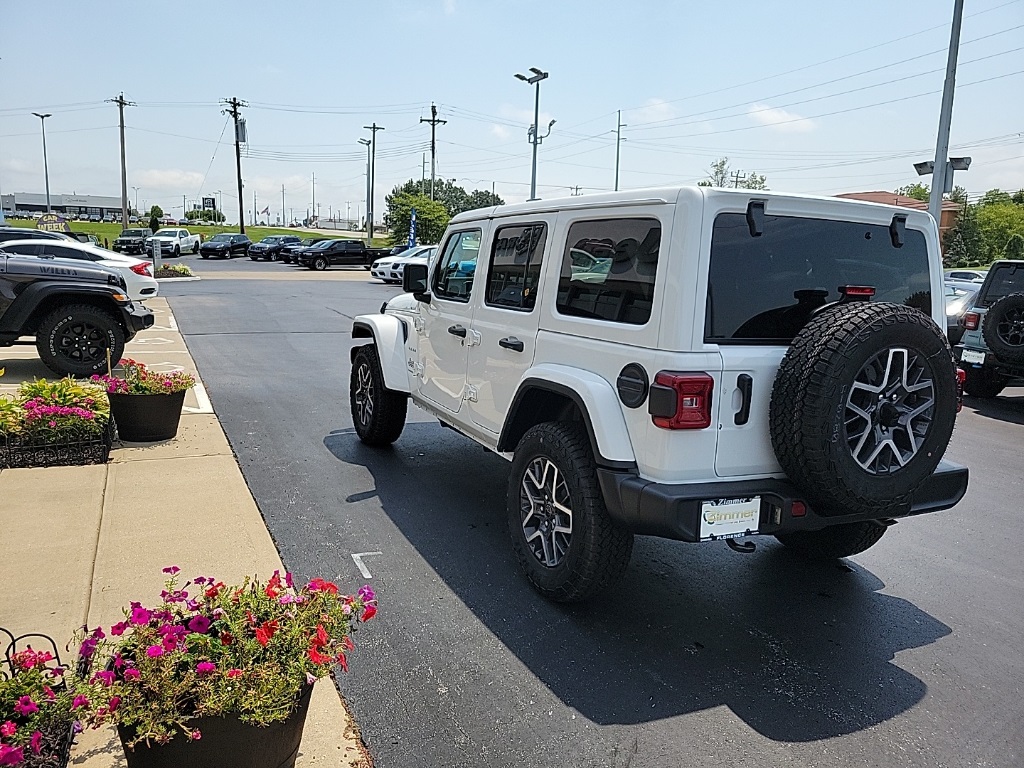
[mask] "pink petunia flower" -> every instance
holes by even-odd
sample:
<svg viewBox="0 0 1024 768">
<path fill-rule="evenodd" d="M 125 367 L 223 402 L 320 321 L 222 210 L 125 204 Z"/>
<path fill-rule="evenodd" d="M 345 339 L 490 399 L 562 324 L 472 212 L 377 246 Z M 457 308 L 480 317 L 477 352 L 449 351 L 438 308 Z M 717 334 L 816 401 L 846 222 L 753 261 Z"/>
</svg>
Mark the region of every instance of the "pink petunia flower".
<svg viewBox="0 0 1024 768">
<path fill-rule="evenodd" d="M 121 698 L 117 696 L 112 696 L 108 704 L 108 712 L 113 713 L 117 710 L 121 702 Z"/>
<path fill-rule="evenodd" d="M 131 616 L 131 623 L 138 626 L 147 624 L 150 620 L 152 615 L 150 611 L 141 606 L 137 606 L 132 609 Z"/>
<path fill-rule="evenodd" d="M 73 700 L 72 709 L 77 709 L 81 707 L 89 707 L 89 702 L 88 698 L 83 695 L 76 695 Z"/>
<path fill-rule="evenodd" d="M 161 645 L 152 645 L 147 648 L 146 652 L 148 657 L 152 658 L 159 657 L 165 654 L 165 648 Z"/>
<path fill-rule="evenodd" d="M 241 669 L 233 668 L 227 671 L 226 676 L 229 678 L 235 678 L 241 676 L 243 673 Z"/>
<path fill-rule="evenodd" d="M 3 744 L 0 744 L 0 766 L 12 766 L 20 764 L 24 758 L 24 751 L 23 747 L 14 747 Z"/>
<path fill-rule="evenodd" d="M 16 725 L 11 721 L 5 721 L 0 727 L 0 736 L 5 737 L 9 737 L 15 734 L 16 729 Z"/>
<path fill-rule="evenodd" d="M 117 636 L 121 636 L 123 633 L 129 626 L 127 622 L 119 622 L 111 626 L 110 631 L 112 635 Z"/>
<path fill-rule="evenodd" d="M 41 751 L 42 733 L 37 730 L 32 735 L 30 738 L 30 748 L 34 755 L 39 755 Z"/>
<path fill-rule="evenodd" d="M 29 695 L 24 695 L 19 698 L 15 704 L 14 709 L 15 714 L 23 716 L 34 714 L 39 712 L 39 708 Z"/>
<path fill-rule="evenodd" d="M 202 735 L 200 730 L 197 729 L 191 732 L 190 736 L 192 740 L 201 740 Z"/>
<path fill-rule="evenodd" d="M 123 676 L 125 680 L 137 680 L 141 677 L 141 673 L 138 669 L 134 668 L 129 668 L 124 671 Z"/>
<path fill-rule="evenodd" d="M 202 676 L 211 674 L 216 671 L 216 665 L 210 662 L 199 662 L 196 667 L 196 671 L 198 675 Z"/>
</svg>

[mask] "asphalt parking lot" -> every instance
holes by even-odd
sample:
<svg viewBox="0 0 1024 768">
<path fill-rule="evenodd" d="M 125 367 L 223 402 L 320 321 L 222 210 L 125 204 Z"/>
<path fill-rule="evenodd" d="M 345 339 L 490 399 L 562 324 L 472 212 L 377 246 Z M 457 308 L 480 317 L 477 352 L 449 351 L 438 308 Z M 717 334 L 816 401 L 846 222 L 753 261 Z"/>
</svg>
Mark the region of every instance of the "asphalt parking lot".
<svg viewBox="0 0 1024 768">
<path fill-rule="evenodd" d="M 626 579 L 601 600 L 575 607 L 553 605 L 536 596 L 516 568 L 503 522 L 507 464 L 412 407 L 406 431 L 392 450 L 368 450 L 354 436 L 347 406 L 351 317 L 374 311 L 399 289 L 374 282 L 363 270 L 336 268 L 324 273 L 244 259 L 214 263 L 186 257 L 203 281 L 162 287 L 285 563 L 302 576 L 329 576 L 355 588 L 368 572 L 380 598 L 380 614 L 360 635 L 341 687 L 379 767 L 395 766 L 1018 766 L 1024 764 L 1024 567 L 1020 500 L 1024 495 L 1024 389 L 1011 389 L 992 401 L 967 400 L 947 456 L 972 468 L 970 492 L 958 508 L 899 523 L 868 553 L 833 564 L 806 564 L 767 538 L 748 556 L 716 544 L 692 545 L 639 537 Z"/>
</svg>

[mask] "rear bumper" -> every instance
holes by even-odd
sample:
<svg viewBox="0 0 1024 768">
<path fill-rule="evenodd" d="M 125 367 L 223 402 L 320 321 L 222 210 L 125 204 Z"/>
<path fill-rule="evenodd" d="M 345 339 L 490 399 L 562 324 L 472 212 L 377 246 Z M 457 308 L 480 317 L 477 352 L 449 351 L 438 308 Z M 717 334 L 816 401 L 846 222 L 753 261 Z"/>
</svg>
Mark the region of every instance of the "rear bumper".
<svg viewBox="0 0 1024 768">
<path fill-rule="evenodd" d="M 803 501 L 804 497 L 789 481 L 772 479 L 691 484 L 664 484 L 645 480 L 632 473 L 598 468 L 598 477 L 609 513 L 617 522 L 635 533 L 691 542 L 700 541 L 700 521 L 704 500 L 762 497 L 757 533 L 769 535 L 805 530 L 817 530 L 833 525 L 878 519 L 878 514 L 820 515 L 806 502 L 806 514 L 800 517 L 791 517 L 793 501 Z M 968 468 L 943 460 L 908 505 L 886 510 L 885 519 L 913 516 L 951 508 L 963 498 L 968 486 Z"/>
<path fill-rule="evenodd" d="M 133 337 L 140 331 L 150 328 L 154 323 L 154 315 L 150 310 L 141 305 L 132 303 L 121 308 L 122 313 L 128 333 L 127 335 L 129 339 Z"/>
</svg>

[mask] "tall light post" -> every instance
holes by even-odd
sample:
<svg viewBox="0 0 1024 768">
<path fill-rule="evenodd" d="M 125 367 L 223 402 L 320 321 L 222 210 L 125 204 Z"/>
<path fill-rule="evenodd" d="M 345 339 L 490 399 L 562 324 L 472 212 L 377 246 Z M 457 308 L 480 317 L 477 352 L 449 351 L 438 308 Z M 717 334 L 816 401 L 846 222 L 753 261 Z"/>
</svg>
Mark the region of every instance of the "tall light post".
<svg viewBox="0 0 1024 768">
<path fill-rule="evenodd" d="M 941 105 L 935 157 L 933 162 L 932 179 L 928 209 L 937 224 L 940 220 L 943 195 L 947 188 L 952 189 L 952 169 L 948 164 L 948 150 L 959 43 L 964 1 L 955 0 L 945 78 Z"/>
<path fill-rule="evenodd" d="M 374 206 L 375 182 L 375 158 L 376 136 L 377 131 L 385 130 L 384 126 L 379 126 L 375 122 L 363 128 L 371 131 L 371 147 L 370 180 L 367 215 L 369 231 L 367 246 L 372 245 L 372 237 L 375 211 Z"/>
<path fill-rule="evenodd" d="M 533 146 L 532 155 L 532 167 L 530 200 L 536 200 L 537 157 L 539 144 L 551 133 L 551 127 L 555 124 L 555 120 L 550 121 L 547 133 L 541 137 L 539 133 L 539 110 L 540 82 L 548 78 L 550 73 L 532 67 L 528 70 L 534 74 L 529 77 L 520 73 L 514 74 L 516 78 L 528 84 L 536 86 L 535 99 L 535 109 L 534 122 L 528 132 L 528 139 Z"/>
<path fill-rule="evenodd" d="M 42 139 L 44 162 L 44 171 L 46 198 L 47 213 L 51 212 L 51 206 L 49 186 L 48 175 L 48 167 L 46 143 L 45 132 L 45 119 L 53 116 L 48 113 L 44 114 L 36 113 L 32 114 L 41 119 Z"/>
<path fill-rule="evenodd" d="M 135 192 L 135 207 L 136 215 L 139 215 L 141 213 L 139 209 L 138 200 L 139 202 L 138 194 L 141 187 L 137 186 L 132 186 L 132 188 Z"/>
<path fill-rule="evenodd" d="M 371 172 L 371 142 L 369 139 L 361 138 L 358 141 L 367 148 L 367 167 L 366 171 L 367 183 L 366 187 L 367 209 L 369 212 L 370 206 L 371 184 L 370 178 Z M 371 246 L 372 236 L 372 224 L 367 216 L 367 246 Z"/>
</svg>

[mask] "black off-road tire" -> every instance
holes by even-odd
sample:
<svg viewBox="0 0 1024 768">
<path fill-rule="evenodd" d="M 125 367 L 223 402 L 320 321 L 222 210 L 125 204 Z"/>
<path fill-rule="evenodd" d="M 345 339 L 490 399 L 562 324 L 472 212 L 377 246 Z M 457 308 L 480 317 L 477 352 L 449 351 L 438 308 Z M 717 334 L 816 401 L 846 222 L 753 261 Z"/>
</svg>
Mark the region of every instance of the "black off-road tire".
<svg viewBox="0 0 1024 768">
<path fill-rule="evenodd" d="M 831 560 L 851 556 L 863 552 L 878 542 L 886 532 L 887 526 L 871 521 L 837 525 L 815 531 L 801 531 L 776 535 L 777 539 L 788 548 L 809 559 L 818 560 Z"/>
<path fill-rule="evenodd" d="M 125 331 L 114 315 L 106 310 L 91 305 L 75 304 L 56 309 L 42 320 L 36 332 L 36 347 L 41 360 L 51 370 L 60 375 L 69 375 L 82 378 L 107 371 L 106 349 L 110 349 L 111 365 L 116 365 L 122 357 L 125 344 Z"/>
<path fill-rule="evenodd" d="M 194 243 L 191 252 L 193 255 L 199 252 L 199 247 L 200 247 L 198 242 Z"/>
<path fill-rule="evenodd" d="M 945 336 L 929 317 L 914 309 L 898 304 L 860 302 L 832 307 L 818 314 L 797 334 L 780 367 L 773 388 L 770 407 L 770 431 L 773 448 L 782 468 L 819 514 L 865 513 L 885 517 L 888 510 L 906 505 L 937 466 L 952 435 L 957 405 L 955 362 Z M 881 375 L 876 366 L 891 365 L 896 372 L 903 371 L 902 359 L 912 363 L 910 387 L 885 387 L 885 399 L 866 393 L 863 383 L 876 385 Z M 910 431 L 900 421 L 930 399 L 933 405 L 914 416 Z M 928 378 L 932 388 L 911 393 L 910 389 Z M 851 405 L 861 407 L 868 418 L 857 417 Z M 878 458 L 871 460 L 873 449 L 880 447 Z M 867 378 L 854 390 L 857 377 Z"/>
<path fill-rule="evenodd" d="M 970 367 L 964 367 L 965 376 L 964 389 L 967 395 L 983 399 L 990 399 L 999 395 L 1008 383 L 1008 379 L 991 368 L 987 367 L 978 368 Z"/>
<path fill-rule="evenodd" d="M 1012 364 L 1024 364 L 1024 292 L 1005 296 L 990 307 L 985 316 L 982 329 L 983 337 L 990 351 L 1002 362 Z"/>
<path fill-rule="evenodd" d="M 359 347 L 353 360 L 350 378 L 350 409 L 355 430 L 360 440 L 369 446 L 382 447 L 390 445 L 398 439 L 404 428 L 407 412 L 408 398 L 405 394 L 386 389 L 377 353 L 373 344 Z"/>
<path fill-rule="evenodd" d="M 175 245 L 172 252 L 172 258 L 176 258 L 180 257 L 181 253 L 179 245 Z"/>
<path fill-rule="evenodd" d="M 584 600 L 600 592 L 620 578 L 628 566 L 633 546 L 633 533 L 616 525 L 608 514 L 597 478 L 594 457 L 588 436 L 580 424 L 569 422 L 547 422 L 533 427 L 523 436 L 515 450 L 507 494 L 508 523 L 514 551 L 531 585 L 545 597 L 557 602 L 575 602 Z M 523 523 L 530 519 L 529 506 L 523 488 L 528 472 L 536 460 L 548 460 L 557 470 L 565 484 L 572 513 L 570 538 L 566 550 L 557 564 L 550 566 L 541 561 L 528 542 Z"/>
</svg>

